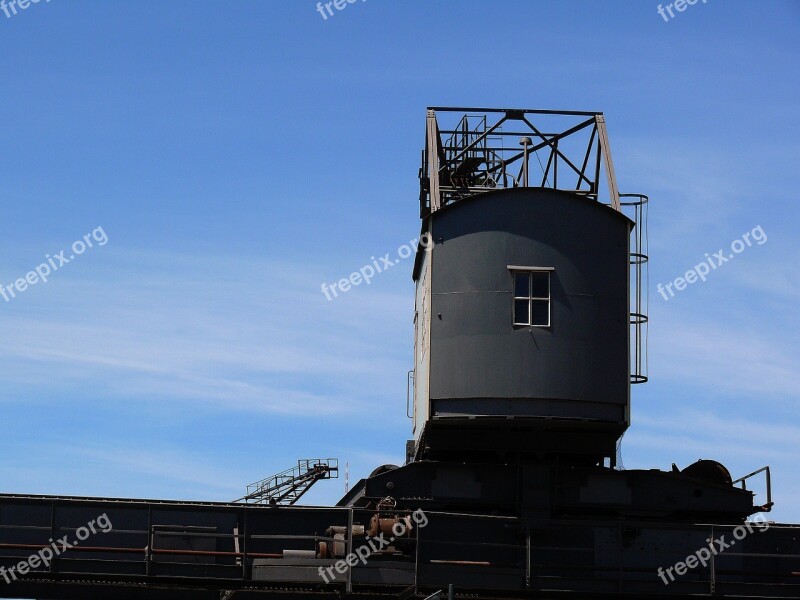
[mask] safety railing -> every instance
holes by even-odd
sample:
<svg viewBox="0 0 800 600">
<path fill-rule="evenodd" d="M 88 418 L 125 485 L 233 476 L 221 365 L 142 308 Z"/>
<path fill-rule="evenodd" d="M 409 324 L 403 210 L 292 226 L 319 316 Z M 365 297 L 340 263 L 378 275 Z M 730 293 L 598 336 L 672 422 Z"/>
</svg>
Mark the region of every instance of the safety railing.
<svg viewBox="0 0 800 600">
<path fill-rule="evenodd" d="M 630 280 L 631 302 L 630 314 L 631 350 L 630 380 L 633 385 L 648 382 L 648 363 L 647 350 L 648 346 L 649 298 L 649 247 L 647 219 L 649 198 L 641 194 L 620 194 L 622 212 L 632 220 L 635 225 L 631 235 L 630 250 Z"/>
</svg>

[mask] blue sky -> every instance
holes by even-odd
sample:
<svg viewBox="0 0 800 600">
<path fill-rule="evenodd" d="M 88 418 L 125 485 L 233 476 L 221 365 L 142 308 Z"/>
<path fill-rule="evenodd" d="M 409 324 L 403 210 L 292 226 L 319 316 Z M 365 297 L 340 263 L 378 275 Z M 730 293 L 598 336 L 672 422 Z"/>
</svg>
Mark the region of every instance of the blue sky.
<svg viewBox="0 0 800 600">
<path fill-rule="evenodd" d="M 651 1 L 583 2 L 370 0 L 351 4 L 324 21 L 312 1 L 158 2 L 154 1 L 52 0 L 0 18 L 2 128 L 0 132 L 0 283 L 7 285 L 100 226 L 108 238 L 0 307 L 0 489 L 4 492 L 227 500 L 242 494 L 247 483 L 291 466 L 298 457 L 332 456 L 350 462 L 353 482 L 384 462 L 401 462 L 411 426 L 404 412 L 407 373 L 413 358 L 411 259 L 329 303 L 319 290 L 418 235 L 417 175 L 427 105 L 524 107 L 605 111 L 621 191 L 650 195 L 650 383 L 633 389 L 633 426 L 622 443 L 626 468 L 684 466 L 701 457 L 721 460 L 736 476 L 772 464 L 777 520 L 800 521 L 800 406 L 798 201 L 800 3 L 786 1 L 697 3 L 665 23 Z M 666 302 L 654 290 L 759 225 L 768 238 Z M 307 498 L 312 503 L 332 503 L 342 495 L 343 479 L 319 485 Z"/>
</svg>

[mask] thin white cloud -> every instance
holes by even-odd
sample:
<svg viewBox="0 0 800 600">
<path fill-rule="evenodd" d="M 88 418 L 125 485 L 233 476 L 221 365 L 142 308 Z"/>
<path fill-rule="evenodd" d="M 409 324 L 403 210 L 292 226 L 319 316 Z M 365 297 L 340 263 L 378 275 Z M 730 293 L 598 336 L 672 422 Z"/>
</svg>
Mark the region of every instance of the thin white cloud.
<svg viewBox="0 0 800 600">
<path fill-rule="evenodd" d="M 3 307 L 0 318 L 6 340 L 0 349 L 5 380 L 35 386 L 81 385 L 112 397 L 203 401 L 230 409 L 318 415 L 357 411 L 372 390 L 382 390 L 387 379 L 401 384 L 408 366 L 400 357 L 401 344 L 412 345 L 410 312 L 411 290 L 406 294 L 383 291 L 377 286 L 355 290 L 330 303 L 318 289 L 322 278 L 307 266 L 191 256 L 141 254 L 128 251 L 112 255 L 104 270 L 86 278 L 47 283 L 43 296 L 35 289 Z"/>
<path fill-rule="evenodd" d="M 766 422 L 767 414 L 759 414 L 760 420 L 737 416 L 723 417 L 712 411 L 680 410 L 674 413 L 651 416 L 644 414 L 635 414 L 635 424 L 625 438 L 625 446 L 651 449 L 678 448 L 683 452 L 694 452 L 698 455 L 711 458 L 723 455 L 751 458 L 793 460 L 797 452 L 795 445 L 800 438 L 800 427 Z"/>
<path fill-rule="evenodd" d="M 800 393 L 800 356 L 793 348 L 794 337 L 787 328 L 771 332 L 731 319 L 730 311 L 715 315 L 712 310 L 708 321 L 699 319 L 699 314 L 687 315 L 687 310 L 661 313 L 662 322 L 653 328 L 650 340 L 652 349 L 650 356 L 653 376 L 675 383 L 692 383 L 723 392 L 741 394 L 748 393 L 784 397 L 784 401 L 793 401 Z"/>
</svg>

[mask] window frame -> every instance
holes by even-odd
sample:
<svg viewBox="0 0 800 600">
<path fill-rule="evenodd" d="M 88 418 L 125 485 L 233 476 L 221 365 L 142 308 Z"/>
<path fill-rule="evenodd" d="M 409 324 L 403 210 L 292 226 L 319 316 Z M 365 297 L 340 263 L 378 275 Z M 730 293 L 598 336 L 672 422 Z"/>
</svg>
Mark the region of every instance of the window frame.
<svg viewBox="0 0 800 600">
<path fill-rule="evenodd" d="M 509 265 L 507 267 L 511 275 L 512 293 L 512 325 L 516 328 L 533 327 L 546 329 L 552 327 L 552 274 L 555 269 L 552 267 L 545 267 Z M 547 297 L 533 296 L 532 283 L 534 273 L 547 273 Z M 547 324 L 533 322 L 533 301 L 547 302 Z M 527 301 L 528 307 L 528 315 L 526 323 L 521 323 L 517 321 L 517 315 L 516 306 L 518 301 Z M 528 292 L 527 296 L 517 296 L 517 291 L 516 287 L 517 279 L 520 276 L 527 276 L 528 284 Z"/>
</svg>

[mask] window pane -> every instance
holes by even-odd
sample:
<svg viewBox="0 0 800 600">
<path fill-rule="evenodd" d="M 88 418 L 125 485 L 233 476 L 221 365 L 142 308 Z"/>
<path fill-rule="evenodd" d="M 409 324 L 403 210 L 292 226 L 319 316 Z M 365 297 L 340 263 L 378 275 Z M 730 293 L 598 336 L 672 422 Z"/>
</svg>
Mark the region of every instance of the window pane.
<svg viewBox="0 0 800 600">
<path fill-rule="evenodd" d="M 531 325 L 549 326 L 549 301 L 533 300 L 535 301 L 531 301 L 532 315 Z"/>
<path fill-rule="evenodd" d="M 528 298 L 529 296 L 529 275 L 526 273 L 516 273 L 515 276 L 515 291 L 514 293 L 515 297 Z"/>
<path fill-rule="evenodd" d="M 514 324 L 526 325 L 530 324 L 529 315 L 529 300 L 514 300 Z"/>
<path fill-rule="evenodd" d="M 531 298 L 550 298 L 549 282 L 550 276 L 549 272 L 534 272 L 530 274 L 531 278 Z"/>
</svg>

